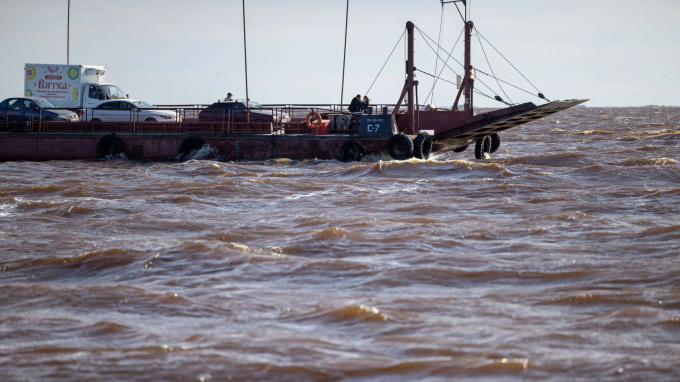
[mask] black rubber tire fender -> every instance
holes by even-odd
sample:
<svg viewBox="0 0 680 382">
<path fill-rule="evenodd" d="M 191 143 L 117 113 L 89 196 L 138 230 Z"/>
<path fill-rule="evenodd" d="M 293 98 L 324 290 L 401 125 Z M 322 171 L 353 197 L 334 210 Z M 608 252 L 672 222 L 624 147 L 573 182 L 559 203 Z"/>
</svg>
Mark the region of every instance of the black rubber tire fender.
<svg viewBox="0 0 680 382">
<path fill-rule="evenodd" d="M 353 161 L 362 161 L 364 151 L 360 144 L 353 140 L 348 140 L 339 148 L 337 157 L 339 161 L 345 163 Z"/>
<path fill-rule="evenodd" d="M 459 147 L 455 149 L 453 149 L 453 152 L 458 153 L 464 152 L 469 146 L 470 145 L 464 145 L 466 146 Z"/>
<path fill-rule="evenodd" d="M 415 137 L 414 143 L 413 156 L 419 159 L 427 160 L 431 154 L 432 148 L 432 138 L 429 134 L 425 132 L 421 132 Z"/>
<path fill-rule="evenodd" d="M 179 147 L 179 151 L 178 153 L 181 159 L 188 157 L 192 151 L 196 151 L 201 149 L 205 143 L 203 139 L 195 135 L 193 135 L 183 140 Z"/>
<path fill-rule="evenodd" d="M 497 151 L 501 144 L 501 139 L 499 133 L 495 133 L 490 135 L 491 142 L 490 149 L 490 153 L 494 153 Z"/>
<path fill-rule="evenodd" d="M 475 158 L 478 159 L 486 159 L 487 155 L 484 154 L 490 154 L 491 138 L 488 136 L 484 136 L 484 137 L 477 139 L 475 146 Z"/>
<path fill-rule="evenodd" d="M 401 133 L 390 137 L 387 143 L 387 148 L 390 155 L 393 159 L 398 160 L 405 160 L 411 158 L 413 154 L 414 144 L 412 140 L 406 135 Z"/>
<path fill-rule="evenodd" d="M 109 155 L 117 155 L 125 152 L 125 148 L 124 143 L 121 138 L 114 133 L 109 133 L 111 134 L 106 135 L 99 139 L 96 148 L 96 154 L 99 159 L 103 159 Z"/>
</svg>

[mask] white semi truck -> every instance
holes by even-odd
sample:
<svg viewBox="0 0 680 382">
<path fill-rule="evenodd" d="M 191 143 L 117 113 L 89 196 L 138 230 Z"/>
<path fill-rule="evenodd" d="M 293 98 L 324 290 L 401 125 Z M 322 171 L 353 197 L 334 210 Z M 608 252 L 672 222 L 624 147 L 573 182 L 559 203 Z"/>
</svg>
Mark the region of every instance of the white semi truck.
<svg viewBox="0 0 680 382">
<path fill-rule="evenodd" d="M 57 106 L 70 109 L 87 108 L 93 108 L 105 101 L 113 99 L 121 99 L 130 98 L 116 84 L 106 83 L 106 66 L 80 65 L 36 64 L 26 63 L 25 68 L 25 96 L 35 96 L 47 99 Z"/>
</svg>

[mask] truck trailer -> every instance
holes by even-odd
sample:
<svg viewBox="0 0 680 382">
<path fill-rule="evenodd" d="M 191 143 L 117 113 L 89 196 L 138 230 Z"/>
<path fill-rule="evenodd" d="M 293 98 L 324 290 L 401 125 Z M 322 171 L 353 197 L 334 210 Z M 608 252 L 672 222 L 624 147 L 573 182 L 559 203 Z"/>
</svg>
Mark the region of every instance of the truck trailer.
<svg viewBox="0 0 680 382">
<path fill-rule="evenodd" d="M 70 109 L 93 108 L 105 101 L 113 99 L 124 99 L 130 97 L 116 85 L 106 82 L 106 66 L 82 65 L 36 64 L 25 63 L 25 96 L 35 96 L 47 99 L 57 106 Z"/>
</svg>

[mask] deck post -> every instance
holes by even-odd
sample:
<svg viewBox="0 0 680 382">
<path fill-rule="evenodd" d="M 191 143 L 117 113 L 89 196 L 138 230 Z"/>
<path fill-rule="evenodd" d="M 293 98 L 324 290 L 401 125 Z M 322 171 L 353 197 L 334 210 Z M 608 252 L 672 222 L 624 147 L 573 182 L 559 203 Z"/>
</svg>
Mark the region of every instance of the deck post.
<svg viewBox="0 0 680 382">
<path fill-rule="evenodd" d="M 407 123 L 405 128 L 402 132 L 409 134 L 415 134 L 415 126 L 414 87 L 417 83 L 414 78 L 415 76 L 414 55 L 414 33 L 415 25 L 410 21 L 406 23 L 407 35 L 407 51 L 406 72 L 407 76 L 404 87 L 392 115 L 398 114 L 403 100 L 406 95 L 407 99 Z"/>
<path fill-rule="evenodd" d="M 465 76 L 464 77 L 464 111 L 472 115 L 472 84 L 473 78 L 472 78 L 471 55 L 471 36 L 473 25 L 472 21 L 467 21 L 465 24 L 465 42 L 464 65 Z"/>
<path fill-rule="evenodd" d="M 414 119 L 415 115 L 414 100 L 414 79 L 415 75 L 414 56 L 414 31 L 415 25 L 411 22 L 407 22 L 408 38 L 408 44 L 407 51 L 408 49 L 407 76 L 409 84 L 408 91 L 407 107 L 408 123 L 406 129 L 406 134 L 415 134 L 414 129 Z"/>
</svg>

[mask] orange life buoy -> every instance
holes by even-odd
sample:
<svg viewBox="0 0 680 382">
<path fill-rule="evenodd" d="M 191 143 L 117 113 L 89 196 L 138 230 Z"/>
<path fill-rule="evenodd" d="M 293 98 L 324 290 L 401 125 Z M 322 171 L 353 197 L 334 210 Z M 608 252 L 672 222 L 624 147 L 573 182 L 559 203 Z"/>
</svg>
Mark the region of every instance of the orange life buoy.
<svg viewBox="0 0 680 382">
<path fill-rule="evenodd" d="M 305 122 L 306 125 L 310 128 L 318 128 L 321 124 L 322 120 L 320 114 L 314 111 L 311 111 L 307 116 Z"/>
</svg>

